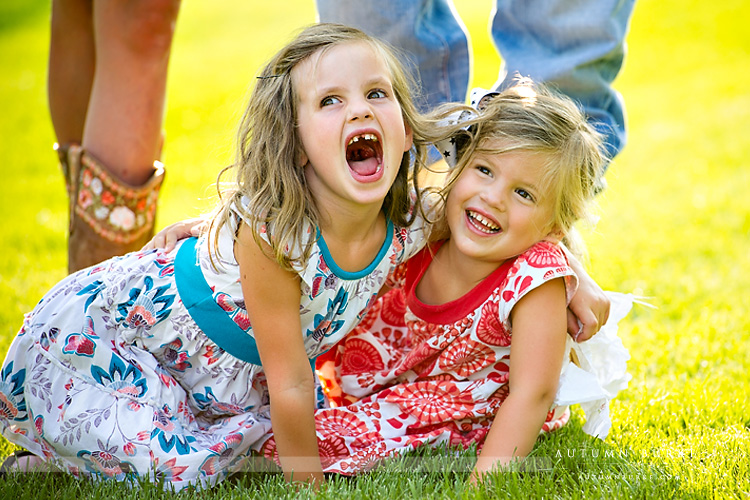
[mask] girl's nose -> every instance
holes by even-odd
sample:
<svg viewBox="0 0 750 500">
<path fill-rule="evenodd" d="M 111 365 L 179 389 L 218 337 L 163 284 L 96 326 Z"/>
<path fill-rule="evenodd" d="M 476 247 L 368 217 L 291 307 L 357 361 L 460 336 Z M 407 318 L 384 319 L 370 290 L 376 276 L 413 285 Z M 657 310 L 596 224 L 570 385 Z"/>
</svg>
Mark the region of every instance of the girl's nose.
<svg viewBox="0 0 750 500">
<path fill-rule="evenodd" d="M 493 185 L 491 186 L 487 186 L 480 192 L 480 198 L 491 207 L 501 211 L 505 211 L 506 207 L 507 196 L 505 190 L 498 185 Z"/>
<path fill-rule="evenodd" d="M 368 102 L 363 99 L 359 99 L 350 101 L 349 112 L 349 117 L 350 121 L 354 121 L 360 119 L 372 118 L 373 114 L 370 106 Z"/>
</svg>

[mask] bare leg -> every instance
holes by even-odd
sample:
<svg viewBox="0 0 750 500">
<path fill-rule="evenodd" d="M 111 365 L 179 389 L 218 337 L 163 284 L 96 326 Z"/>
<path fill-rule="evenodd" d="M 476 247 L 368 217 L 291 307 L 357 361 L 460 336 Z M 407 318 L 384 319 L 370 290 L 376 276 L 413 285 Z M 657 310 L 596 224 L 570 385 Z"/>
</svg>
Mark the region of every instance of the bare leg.
<svg viewBox="0 0 750 500">
<path fill-rule="evenodd" d="M 119 179 L 131 185 L 142 185 L 153 173 L 153 161 L 159 158 L 169 56 L 180 0 L 95 0 L 93 13 L 96 48 L 96 65 L 82 140 L 83 147 L 102 163 Z"/>
<path fill-rule="evenodd" d="M 57 140 L 60 144 L 81 143 L 94 73 L 95 55 L 91 0 L 53 0 L 52 7 L 50 47 L 48 77 L 48 100 L 51 117 Z"/>
<path fill-rule="evenodd" d="M 47 463 L 40 457 L 26 451 L 17 452 L 5 459 L 0 467 L 1 474 L 14 473 L 34 473 L 54 472 L 58 470 L 52 465 Z"/>
</svg>

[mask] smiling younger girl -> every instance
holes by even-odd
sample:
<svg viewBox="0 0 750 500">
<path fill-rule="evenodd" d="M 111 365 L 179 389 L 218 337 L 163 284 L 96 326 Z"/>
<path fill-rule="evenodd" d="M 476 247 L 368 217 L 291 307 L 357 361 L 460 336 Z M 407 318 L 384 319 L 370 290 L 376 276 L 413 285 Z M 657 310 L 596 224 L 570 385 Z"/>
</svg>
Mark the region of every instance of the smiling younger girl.
<svg viewBox="0 0 750 500">
<path fill-rule="evenodd" d="M 349 474 L 371 467 L 378 459 L 402 453 L 423 445 L 479 445 L 481 451 L 471 478 L 477 481 L 485 472 L 523 458 L 531 451 L 539 433 L 559 428 L 569 420 L 569 404 L 580 403 L 587 415 L 584 431 L 604 439 L 609 429 L 608 401 L 627 385 L 626 360 L 630 357 L 616 334 L 616 323 L 630 310 L 630 298 L 615 293 L 609 322 L 591 339 L 579 345 L 566 335 L 566 308 L 579 283 L 560 242 L 571 233 L 574 222 L 587 216 L 604 163 L 599 136 L 572 102 L 524 80 L 506 92 L 490 95 L 452 141 L 455 147 L 447 159 L 459 158 L 442 192 L 444 211 L 432 234 L 433 244 L 402 265 L 391 283 L 395 288 L 379 299 L 357 328 L 319 362 L 333 408 L 316 411 L 318 436 L 326 470 Z M 269 439 L 265 447 L 269 455 L 274 445 Z"/>
</svg>

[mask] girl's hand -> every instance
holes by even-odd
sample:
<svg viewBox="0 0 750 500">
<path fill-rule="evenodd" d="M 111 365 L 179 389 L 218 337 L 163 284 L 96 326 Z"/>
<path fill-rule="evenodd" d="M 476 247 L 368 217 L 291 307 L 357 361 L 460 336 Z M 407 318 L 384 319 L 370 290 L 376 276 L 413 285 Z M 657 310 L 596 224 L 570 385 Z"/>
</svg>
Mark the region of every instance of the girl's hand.
<svg viewBox="0 0 750 500">
<path fill-rule="evenodd" d="M 584 267 L 562 243 L 561 245 L 570 266 L 578 277 L 578 289 L 568 304 L 567 331 L 576 342 L 582 342 L 592 338 L 608 320 L 610 309 L 610 300 L 596 282 L 589 276 Z"/>
<path fill-rule="evenodd" d="M 193 236 L 199 236 L 207 227 L 208 222 L 204 219 L 200 218 L 194 218 L 178 222 L 166 227 L 160 231 L 144 246 L 142 250 L 148 250 L 161 248 L 168 252 L 174 249 L 177 241 Z"/>
<path fill-rule="evenodd" d="M 599 286 L 585 271 L 579 263 L 575 260 L 576 265 L 571 261 L 570 263 L 578 277 L 579 283 L 578 289 L 568 305 L 568 311 L 567 326 L 568 332 L 576 342 L 582 342 L 594 336 L 607 321 L 610 310 L 610 300 Z"/>
</svg>

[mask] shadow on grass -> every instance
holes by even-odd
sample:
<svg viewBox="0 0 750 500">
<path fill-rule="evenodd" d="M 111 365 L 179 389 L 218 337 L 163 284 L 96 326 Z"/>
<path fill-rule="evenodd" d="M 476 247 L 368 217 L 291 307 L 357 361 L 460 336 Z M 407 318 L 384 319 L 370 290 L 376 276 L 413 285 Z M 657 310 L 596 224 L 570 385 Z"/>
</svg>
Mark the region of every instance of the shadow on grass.
<svg viewBox="0 0 750 500">
<path fill-rule="evenodd" d="M 19 28 L 29 22 L 35 20 L 44 15 L 49 15 L 51 0 L 2 0 L 0 3 L 0 35 L 4 32 Z"/>
</svg>

